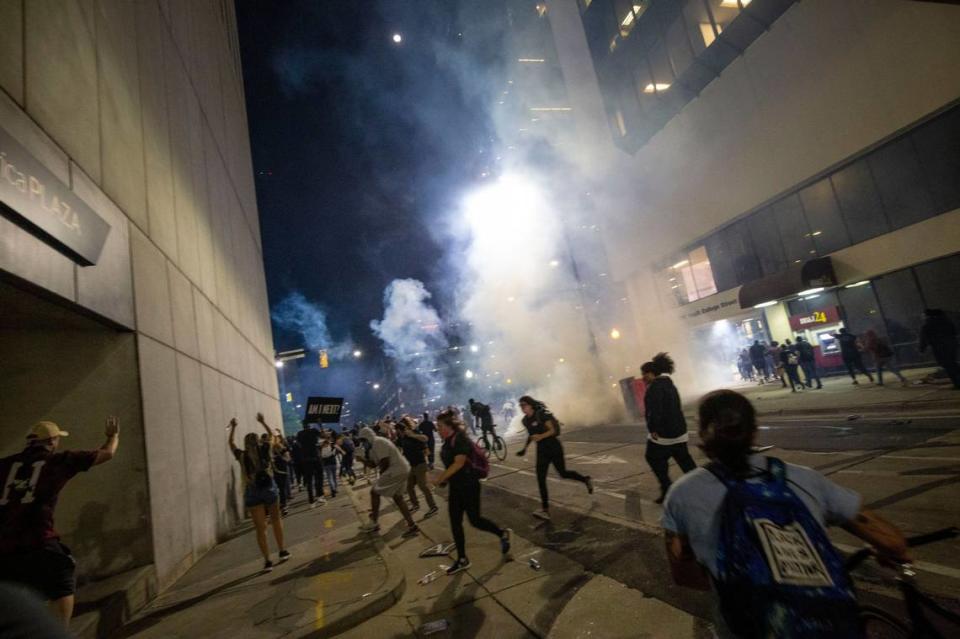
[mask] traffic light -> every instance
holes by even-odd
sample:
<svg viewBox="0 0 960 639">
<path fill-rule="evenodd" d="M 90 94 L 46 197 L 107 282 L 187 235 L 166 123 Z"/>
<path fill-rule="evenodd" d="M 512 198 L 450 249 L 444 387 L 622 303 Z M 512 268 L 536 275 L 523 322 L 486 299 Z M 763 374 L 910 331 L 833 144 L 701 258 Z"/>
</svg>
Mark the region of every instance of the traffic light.
<svg viewBox="0 0 960 639">
<path fill-rule="evenodd" d="M 319 350 L 319 364 L 321 369 L 328 368 L 329 364 L 328 354 L 326 350 Z"/>
</svg>

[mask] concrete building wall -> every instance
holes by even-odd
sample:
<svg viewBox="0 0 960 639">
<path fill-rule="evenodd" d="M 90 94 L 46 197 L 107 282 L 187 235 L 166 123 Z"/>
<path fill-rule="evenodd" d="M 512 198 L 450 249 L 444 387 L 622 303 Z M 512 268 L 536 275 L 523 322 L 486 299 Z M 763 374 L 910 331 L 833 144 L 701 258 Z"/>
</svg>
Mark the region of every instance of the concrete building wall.
<svg viewBox="0 0 960 639">
<path fill-rule="evenodd" d="M 649 268 L 651 264 L 789 188 L 889 136 L 960 96 L 960 12 L 956 7 L 933 3 L 888 0 L 805 0 L 794 5 L 659 132 L 633 156 L 623 155 L 610 184 L 625 207 L 611 220 L 609 235 L 615 270 L 620 277 Z"/>
<path fill-rule="evenodd" d="M 241 431 L 254 430 L 254 412 L 263 411 L 269 423 L 281 424 L 238 47 L 232 2 L 207 0 L 0 0 L 0 124 L 112 226 L 103 255 L 95 266 L 80 266 L 5 218 L 0 217 L 0 271 L 102 318 L 121 331 L 135 331 L 153 551 L 161 586 L 173 579 L 222 536 L 239 516 L 237 471 L 226 447 L 224 424 L 235 414 L 241 421 Z"/>
</svg>

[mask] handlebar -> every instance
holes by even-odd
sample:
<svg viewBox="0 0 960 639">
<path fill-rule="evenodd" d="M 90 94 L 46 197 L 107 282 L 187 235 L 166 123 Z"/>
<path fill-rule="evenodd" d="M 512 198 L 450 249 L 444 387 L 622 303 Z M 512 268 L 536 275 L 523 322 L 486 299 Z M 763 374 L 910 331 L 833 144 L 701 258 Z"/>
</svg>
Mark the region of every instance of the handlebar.
<svg viewBox="0 0 960 639">
<path fill-rule="evenodd" d="M 907 538 L 906 541 L 908 547 L 916 547 L 960 536 L 960 528 L 956 527 L 950 527 Z M 869 557 L 874 556 L 877 552 L 872 548 L 864 548 L 852 554 L 845 563 L 846 570 L 849 572 L 853 570 Z"/>
</svg>

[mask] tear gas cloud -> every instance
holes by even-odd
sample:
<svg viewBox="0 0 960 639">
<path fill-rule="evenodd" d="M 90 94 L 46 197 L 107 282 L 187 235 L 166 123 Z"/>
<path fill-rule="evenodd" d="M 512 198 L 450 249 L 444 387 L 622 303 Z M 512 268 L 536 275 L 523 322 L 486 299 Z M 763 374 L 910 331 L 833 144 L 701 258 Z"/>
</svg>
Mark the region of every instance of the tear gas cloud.
<svg viewBox="0 0 960 639">
<path fill-rule="evenodd" d="M 429 302 L 431 295 L 422 282 L 414 279 L 395 279 L 384 290 L 384 314 L 382 320 L 373 320 L 370 325 L 372 332 L 382 341 L 384 353 L 395 361 L 398 381 L 402 384 L 415 381 L 425 393 L 442 397 L 446 394 L 445 374 L 441 368 L 440 354 L 447 348 L 447 341 L 443 331 L 439 315 Z M 411 406 L 411 412 L 417 413 L 416 408 Z"/>
<path fill-rule="evenodd" d="M 327 323 L 327 315 L 323 309 L 316 304 L 309 302 L 300 292 L 292 292 L 272 309 L 272 317 L 275 324 L 281 329 L 302 335 L 306 347 L 311 350 L 326 350 L 331 358 L 337 359 L 346 357 L 355 349 L 351 340 L 335 341 L 331 335 Z"/>
</svg>

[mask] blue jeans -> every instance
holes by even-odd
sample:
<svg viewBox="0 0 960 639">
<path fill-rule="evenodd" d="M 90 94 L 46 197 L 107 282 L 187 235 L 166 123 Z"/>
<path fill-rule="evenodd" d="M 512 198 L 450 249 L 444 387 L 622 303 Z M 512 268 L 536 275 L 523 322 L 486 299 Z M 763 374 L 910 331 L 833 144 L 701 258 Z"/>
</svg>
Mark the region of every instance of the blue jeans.
<svg viewBox="0 0 960 639">
<path fill-rule="evenodd" d="M 331 497 L 335 496 L 337 491 L 337 466 L 335 462 L 331 464 L 323 464 L 323 473 L 330 489 Z"/>
</svg>

